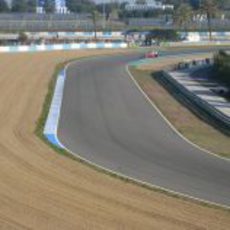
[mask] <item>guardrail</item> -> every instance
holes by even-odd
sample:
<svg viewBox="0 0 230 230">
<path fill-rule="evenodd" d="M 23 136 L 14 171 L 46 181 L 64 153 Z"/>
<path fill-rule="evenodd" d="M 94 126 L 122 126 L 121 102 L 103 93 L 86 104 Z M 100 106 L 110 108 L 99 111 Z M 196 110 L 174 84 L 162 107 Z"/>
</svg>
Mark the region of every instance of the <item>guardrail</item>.
<svg viewBox="0 0 230 230">
<path fill-rule="evenodd" d="M 0 46 L 0 53 L 6 53 L 25 52 L 37 52 L 46 51 L 65 50 L 70 50 L 89 49 L 108 49 L 123 48 L 127 48 L 128 46 L 128 44 L 123 42 L 119 43 L 108 43 L 102 42 L 100 43 L 80 43 L 64 44 L 60 44 L 40 45 L 20 46 Z"/>
<path fill-rule="evenodd" d="M 156 77 L 156 79 L 159 82 L 168 89 L 173 96 L 174 96 L 181 102 L 187 106 L 195 113 L 200 117 L 204 119 L 214 126 L 219 129 L 227 135 L 230 136 L 230 121 L 229 117 L 219 111 L 214 107 L 191 92 L 182 85 L 178 83 L 175 79 L 173 79 L 169 73 L 165 71 L 162 71 L 160 76 Z"/>
</svg>

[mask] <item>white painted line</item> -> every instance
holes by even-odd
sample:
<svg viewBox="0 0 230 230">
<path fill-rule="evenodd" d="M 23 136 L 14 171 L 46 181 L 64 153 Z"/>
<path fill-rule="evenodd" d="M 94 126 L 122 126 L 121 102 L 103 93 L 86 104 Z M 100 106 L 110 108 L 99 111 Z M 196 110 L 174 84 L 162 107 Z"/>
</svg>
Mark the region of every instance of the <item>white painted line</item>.
<svg viewBox="0 0 230 230">
<path fill-rule="evenodd" d="M 126 72 L 127 71 L 130 77 L 136 86 L 146 99 L 150 104 L 160 115 L 174 132 L 179 136 L 185 141 L 193 146 L 198 149 L 209 154 L 218 158 L 226 161 L 230 161 L 230 159 L 223 157 L 211 152 L 211 151 L 205 149 L 192 142 L 189 140 L 178 131 L 172 124 L 163 114 L 160 110 L 155 104 L 147 95 L 142 89 L 135 79 L 134 78 L 129 70 L 129 66 L 127 64 L 126 68 Z"/>
<path fill-rule="evenodd" d="M 206 204 L 217 206 L 226 209 L 230 209 L 230 207 L 225 205 L 220 204 L 202 199 L 197 198 L 186 194 L 167 189 L 163 187 L 148 183 L 144 181 L 139 180 L 132 177 L 130 177 L 119 172 L 112 170 L 109 169 L 97 164 L 82 157 L 78 154 L 73 152 L 61 143 L 61 142 L 58 137 L 57 130 L 56 128 L 56 136 L 57 142 L 61 144 L 59 145 L 65 150 L 75 157 L 90 165 L 102 170 L 118 176 L 125 179 L 132 181 L 141 185 L 144 185 L 150 188 L 159 190 L 164 191 L 168 193 L 174 195 L 182 197 L 180 198 L 185 198 Z M 146 99 L 158 112 L 162 117 L 177 134 L 183 139 L 194 146 L 203 151 L 205 151 L 216 157 L 220 158 L 223 160 L 228 160 L 228 159 L 221 157 L 202 149 L 198 146 L 194 144 L 181 135 L 164 116 L 156 106 L 148 97 L 145 93 L 140 87 L 130 72 L 127 64 L 126 69 L 129 75 L 137 87 L 142 93 Z M 65 73 L 70 64 L 75 63 L 78 61 L 74 61 L 69 63 L 68 63 L 64 69 Z M 58 116 L 58 123 L 59 123 L 60 116 Z"/>
<path fill-rule="evenodd" d="M 116 175 L 122 178 L 127 179 L 140 185 L 143 185 L 148 187 L 152 189 L 156 189 L 162 191 L 162 192 L 166 192 L 169 194 L 175 195 L 179 197 L 189 199 L 187 200 L 199 202 L 201 203 L 219 207 L 229 210 L 230 210 L 230 206 L 224 205 L 206 200 L 191 196 L 183 193 L 177 192 L 173 190 L 168 189 L 157 185 L 151 184 L 147 182 L 128 176 L 117 171 L 109 169 L 93 162 L 82 157 L 78 154 L 73 152 L 65 146 L 62 144 L 64 150 L 65 150 L 78 159 L 92 166 L 114 175 Z M 59 143 L 61 143 L 59 140 Z M 57 138 L 58 139 L 58 135 Z"/>
</svg>

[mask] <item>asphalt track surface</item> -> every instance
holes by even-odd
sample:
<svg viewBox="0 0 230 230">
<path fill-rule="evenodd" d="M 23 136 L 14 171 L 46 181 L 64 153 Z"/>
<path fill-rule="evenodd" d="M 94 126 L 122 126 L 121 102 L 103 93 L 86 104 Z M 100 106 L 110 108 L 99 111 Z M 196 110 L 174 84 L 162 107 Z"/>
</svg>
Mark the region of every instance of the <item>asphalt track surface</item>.
<svg viewBox="0 0 230 230">
<path fill-rule="evenodd" d="M 63 100 L 58 130 L 58 138 L 63 145 L 72 152 L 87 160 L 106 168 L 147 183 L 158 186 L 193 197 L 227 206 L 230 206 L 230 162 L 204 152 L 188 143 L 173 131 L 161 116 L 150 104 L 136 86 L 128 74 L 125 67 L 128 62 L 138 60 L 141 54 L 132 54 L 130 55 L 122 55 L 111 57 L 102 57 L 83 60 L 71 64 L 68 68 L 64 91 Z"/>
</svg>

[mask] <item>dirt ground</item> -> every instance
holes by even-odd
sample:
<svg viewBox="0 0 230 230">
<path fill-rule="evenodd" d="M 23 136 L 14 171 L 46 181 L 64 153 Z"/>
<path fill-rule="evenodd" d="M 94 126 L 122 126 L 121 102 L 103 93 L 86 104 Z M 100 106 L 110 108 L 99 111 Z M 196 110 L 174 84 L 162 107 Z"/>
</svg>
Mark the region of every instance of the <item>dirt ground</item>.
<svg viewBox="0 0 230 230">
<path fill-rule="evenodd" d="M 230 223 L 230 217 L 229 212 L 210 208 L 164 195 L 160 193 L 151 191 L 132 184 L 126 183 L 98 172 L 91 168 L 56 153 L 38 138 L 34 133 L 36 122 L 41 112 L 43 102 L 47 92 L 47 88 L 56 64 L 72 58 L 112 51 L 72 51 L 70 52 L 60 52 L 33 54 L 0 54 L 0 229 L 59 229 L 63 230 L 96 229 L 152 229 L 210 229 L 229 229 Z"/>
</svg>

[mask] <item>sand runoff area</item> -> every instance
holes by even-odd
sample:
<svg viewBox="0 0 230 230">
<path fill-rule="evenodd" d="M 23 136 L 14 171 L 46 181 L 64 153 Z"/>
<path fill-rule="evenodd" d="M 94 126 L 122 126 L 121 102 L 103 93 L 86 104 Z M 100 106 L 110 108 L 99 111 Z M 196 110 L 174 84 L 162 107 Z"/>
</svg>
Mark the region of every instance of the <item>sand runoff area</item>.
<svg viewBox="0 0 230 230">
<path fill-rule="evenodd" d="M 115 51 L 107 50 L 101 51 L 94 50 L 90 51 L 70 51 L 21 54 L 0 54 L 0 229 L 59 229 L 63 230 L 98 229 L 112 230 L 133 229 L 139 230 L 150 229 L 198 229 L 207 229 L 212 230 L 229 229 L 230 223 L 230 215 L 228 211 L 221 210 L 199 205 L 192 202 L 170 197 L 164 194 L 146 189 L 136 185 L 125 182 L 99 172 L 92 168 L 57 153 L 36 136 L 34 132 L 39 117 L 52 75 L 57 64 L 73 58 L 102 54 L 114 53 Z"/>
</svg>

